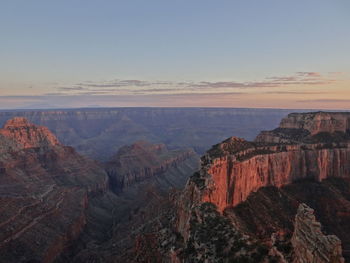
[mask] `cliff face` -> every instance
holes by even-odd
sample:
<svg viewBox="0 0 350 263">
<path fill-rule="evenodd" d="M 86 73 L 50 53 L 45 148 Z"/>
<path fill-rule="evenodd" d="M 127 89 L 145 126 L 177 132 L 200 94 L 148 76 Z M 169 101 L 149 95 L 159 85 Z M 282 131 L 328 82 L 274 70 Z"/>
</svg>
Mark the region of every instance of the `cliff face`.
<svg viewBox="0 0 350 263">
<path fill-rule="evenodd" d="M 332 186 L 322 183 L 329 179 L 350 180 L 350 142 L 348 124 L 350 113 L 311 113 L 309 114 L 292 114 L 282 121 L 280 127 L 272 131 L 261 133 L 253 143 L 234 137 L 214 146 L 202 158 L 201 169 L 191 177 L 182 195 L 177 201 L 178 211 L 176 225 L 187 245 L 192 236 L 191 231 L 193 227 L 192 216 L 203 203 L 209 202 L 215 204 L 220 212 L 231 220 L 237 228 L 258 239 L 269 240 L 270 244 L 274 244 L 271 234 L 278 235 L 287 245 L 290 240 L 286 235 L 292 230 L 292 217 L 297 213 L 294 209 L 301 200 L 314 204 L 323 204 L 318 207 L 322 219 L 329 223 L 329 231 L 341 234 L 331 221 L 331 216 L 326 209 L 324 197 L 321 192 L 315 192 L 313 197 L 304 194 L 294 195 L 298 188 L 292 187 L 288 190 L 278 190 L 298 182 L 311 181 L 321 183 L 325 190 Z M 347 218 L 346 214 L 341 214 L 348 205 L 348 195 L 346 191 L 334 192 L 334 204 L 338 204 L 334 212 L 339 213 L 339 217 Z M 245 218 L 244 213 L 240 213 L 244 207 L 252 201 L 250 197 L 256 195 L 256 211 L 248 210 L 251 218 Z M 269 255 L 282 256 L 281 260 L 290 260 L 293 256 L 288 252 L 282 252 L 271 245 Z M 277 195 L 271 194 L 262 194 L 262 189 L 269 188 L 277 190 Z M 342 235 L 341 239 L 345 242 L 344 246 L 348 246 L 348 235 Z M 262 219 L 258 213 L 266 214 Z M 341 262 L 338 258 L 335 262 Z M 272 206 L 268 208 L 267 204 Z"/>
<path fill-rule="evenodd" d="M 36 126 L 21 118 L 14 118 L 6 123 L 3 129 L 0 129 L 0 262 L 52 262 L 70 241 L 78 237 L 86 223 L 85 211 L 88 201 L 88 195 L 98 191 L 104 191 L 107 186 L 107 177 L 104 171 L 94 162 L 77 154 L 72 148 L 61 145 L 53 134 L 44 127 Z"/>
<path fill-rule="evenodd" d="M 57 263 L 74 262 L 88 262 L 93 259 L 97 262 L 166 262 L 163 252 L 171 248 L 171 243 L 165 239 L 176 240 L 176 236 L 169 230 L 163 231 L 169 226 L 175 211 L 172 204 L 175 194 L 183 188 L 190 175 L 199 168 L 199 158 L 191 149 L 175 150 L 169 150 L 162 144 L 153 144 L 145 141 L 122 147 L 106 165 L 111 189 L 114 193 L 110 192 L 93 200 L 88 208 L 89 217 L 86 229 L 86 235 L 82 235 L 80 242 L 75 242 L 79 247 L 75 254 L 71 252 L 66 257 L 62 257 Z"/>
<path fill-rule="evenodd" d="M 345 133 L 350 130 L 350 113 L 328 112 L 315 112 L 317 113 L 297 114 L 291 114 L 289 115 L 281 121 L 280 128 L 293 129 L 304 129 L 308 131 L 313 135 L 324 132 L 327 133 L 341 132 Z"/>
<path fill-rule="evenodd" d="M 209 155 L 205 161 L 211 164 L 204 173 L 208 173 L 210 176 L 205 193 L 202 200 L 216 204 L 221 211 L 230 206 L 234 206 L 246 200 L 250 194 L 265 186 L 273 186 L 280 187 L 298 180 L 305 179 L 313 179 L 320 181 L 329 177 L 350 177 L 350 167 L 346 164 L 350 163 L 350 144 L 346 143 L 331 145 L 321 143 L 317 144 L 270 146 L 256 146 L 252 148 L 247 148 L 232 155 L 227 155 L 217 158 L 213 158 Z M 234 138 L 229 141 L 224 143 L 234 144 L 237 139 Z"/>
<path fill-rule="evenodd" d="M 299 114 L 293 113 L 289 115 L 281 121 L 279 128 L 274 130 L 261 132 L 256 139 L 256 141 L 275 143 L 294 143 L 303 142 L 307 143 L 328 142 L 340 142 L 345 140 L 350 141 L 350 113 L 322 112 L 316 112 L 314 113 L 307 113 Z"/>
<path fill-rule="evenodd" d="M 295 258 L 293 262 L 298 263 L 317 262 L 322 263 L 344 262 L 344 258 L 342 256 L 341 242 L 338 237 L 331 235 L 324 235 L 321 231 L 321 224 L 315 220 L 314 210 L 304 204 L 300 204 L 295 220 L 295 227 L 292 239 L 292 243 L 294 248 Z"/>
<path fill-rule="evenodd" d="M 106 165 L 106 170 L 110 180 L 112 190 L 117 193 L 122 191 L 136 183 L 156 176 L 160 176 L 165 173 L 168 169 L 182 164 L 187 159 L 196 158 L 196 155 L 193 150 L 189 149 L 179 150 L 168 150 L 164 144 L 153 144 L 141 141 L 128 146 L 122 147 L 111 159 Z"/>
<path fill-rule="evenodd" d="M 202 169 L 199 180 L 204 180 L 206 188 L 202 193 L 202 200 L 215 203 L 222 212 L 227 206 L 234 206 L 245 200 L 252 193 L 265 186 L 275 186 L 280 187 L 295 181 L 308 178 L 320 181 L 329 177 L 350 177 L 350 139 L 347 139 L 349 114 L 340 114 L 312 113 L 310 114 L 292 114 L 282 120 L 280 129 L 277 134 L 275 131 L 261 133 L 255 142 L 248 142 L 242 139 L 233 137 L 214 147 L 203 157 Z M 270 142 L 278 139 L 271 140 L 272 133 L 276 138 L 287 138 L 292 132 L 283 128 L 294 129 L 307 128 L 309 132 L 307 136 L 294 136 L 293 140 L 278 144 Z M 340 141 L 332 142 L 330 138 L 335 132 L 340 133 L 336 138 L 344 138 Z M 324 135 L 326 127 L 333 133 Z"/>
</svg>

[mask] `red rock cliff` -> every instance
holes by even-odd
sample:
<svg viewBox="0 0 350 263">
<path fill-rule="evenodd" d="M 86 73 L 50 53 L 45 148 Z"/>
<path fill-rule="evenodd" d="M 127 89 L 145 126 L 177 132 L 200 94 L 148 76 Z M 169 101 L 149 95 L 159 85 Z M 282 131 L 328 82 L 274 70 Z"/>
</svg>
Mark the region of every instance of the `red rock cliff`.
<svg viewBox="0 0 350 263">
<path fill-rule="evenodd" d="M 213 147 L 202 159 L 203 163 L 197 182 L 202 180 L 204 185 L 201 195 L 201 200 L 215 203 L 222 212 L 227 206 L 234 206 L 245 200 L 252 193 L 265 186 L 275 186 L 279 187 L 304 178 L 312 178 L 320 181 L 329 177 L 350 177 L 350 139 L 348 135 L 350 113 L 311 113 L 309 114 L 291 114 L 282 121 L 278 133 L 274 130 L 270 133 L 279 138 L 293 137 L 293 140 L 287 140 L 278 144 L 271 142 L 271 136 L 266 136 L 266 132 L 258 136 L 256 142 L 250 142 L 233 137 Z M 331 140 L 335 131 L 337 133 L 335 143 Z M 297 129 L 306 129 L 309 133 L 301 132 Z M 192 183 L 196 182 L 195 177 Z"/>
<path fill-rule="evenodd" d="M 216 204 L 221 211 L 228 206 L 234 206 L 245 200 L 252 193 L 265 186 L 275 186 L 280 187 L 300 179 L 311 178 L 320 181 L 328 177 L 350 177 L 350 144 L 345 143 L 330 146 L 325 144 L 269 146 L 249 148 L 231 155 L 210 159 L 210 165 L 205 172 L 210 175 L 207 185 L 207 189 L 203 195 L 203 201 L 208 201 Z"/>
<path fill-rule="evenodd" d="M 235 206 L 246 200 L 249 195 L 265 186 L 273 186 L 280 187 L 305 178 L 310 178 L 320 181 L 330 177 L 337 177 L 350 178 L 350 143 L 348 127 L 348 122 L 350 114 L 346 113 L 312 113 L 310 114 L 292 114 L 282 121 L 281 127 L 273 131 L 260 134 L 255 142 L 250 142 L 233 137 L 215 146 L 202 157 L 202 165 L 200 171 L 191 177 L 178 204 L 179 214 L 177 224 L 179 230 L 186 240 L 190 225 L 189 221 L 191 209 L 205 202 L 210 202 L 215 204 L 220 212 L 226 208 Z M 270 135 L 274 136 L 279 143 L 274 143 Z M 308 130 L 300 130 L 300 128 Z"/>
</svg>

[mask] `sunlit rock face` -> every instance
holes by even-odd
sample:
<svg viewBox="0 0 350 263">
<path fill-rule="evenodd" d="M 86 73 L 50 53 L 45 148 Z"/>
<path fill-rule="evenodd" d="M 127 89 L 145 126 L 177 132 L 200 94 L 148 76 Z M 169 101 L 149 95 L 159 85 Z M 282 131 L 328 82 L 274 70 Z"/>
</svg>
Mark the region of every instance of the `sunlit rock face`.
<svg viewBox="0 0 350 263">
<path fill-rule="evenodd" d="M 203 201 L 208 201 L 216 204 L 221 211 L 230 206 L 234 206 L 245 200 L 250 194 L 265 186 L 275 186 L 279 187 L 301 179 L 313 179 L 320 181 L 329 177 L 350 177 L 350 152 L 349 119 L 350 113 L 311 113 L 307 114 L 291 114 L 286 118 L 282 120 L 280 128 L 269 132 L 262 132 L 253 143 L 239 138 L 233 137 L 213 147 L 203 158 L 203 164 L 201 173 L 207 181 L 205 190 L 202 197 Z M 288 129 L 305 129 L 307 132 L 292 131 Z"/>
<path fill-rule="evenodd" d="M 89 200 L 88 196 L 99 191 L 104 191 L 107 187 L 107 177 L 103 169 L 94 162 L 76 153 L 73 148 L 61 145 L 56 138 L 47 128 L 31 124 L 25 118 L 15 118 L 6 122 L 3 129 L 0 130 L 0 262 L 51 262 L 62 252 L 69 242 L 78 237 L 86 223 L 86 217 L 85 210 Z"/>
<path fill-rule="evenodd" d="M 264 131 L 259 134 L 256 139 L 257 142 L 274 143 L 298 143 L 302 142 L 306 143 L 329 142 L 339 142 L 350 139 L 350 112 L 343 113 L 339 112 L 315 112 L 313 113 L 292 113 L 282 120 L 279 127 L 271 131 Z"/>
<path fill-rule="evenodd" d="M 269 254 L 278 257 L 281 262 L 314 262 L 309 260 L 301 261 L 301 254 L 295 256 L 291 241 L 291 236 L 294 226 L 293 221 L 297 212 L 297 208 L 301 201 L 316 206 L 321 219 L 326 223 L 325 227 L 332 233 L 337 233 L 344 243 L 336 242 L 337 249 L 342 246 L 349 247 L 349 235 L 342 233 L 340 228 L 333 222 L 332 213 L 337 214 L 339 220 L 346 222 L 348 217 L 349 191 L 342 188 L 341 181 L 345 187 L 350 179 L 350 156 L 349 113 L 309 113 L 305 114 L 291 114 L 282 120 L 280 127 L 274 130 L 263 132 L 257 136 L 256 140 L 251 142 L 237 137 L 232 137 L 212 147 L 202 158 L 201 169 L 191 177 L 177 204 L 178 214 L 176 224 L 178 230 L 186 242 L 191 239 L 191 229 L 193 229 L 193 215 L 201 205 L 208 202 L 214 204 L 222 215 L 230 219 L 236 228 L 263 242 L 268 242 Z M 325 243 L 319 254 L 329 253 L 329 248 Z M 330 262 L 342 262 L 341 257 L 337 258 Z M 344 223 L 343 227 L 347 230 L 348 224 Z M 327 199 L 327 192 L 332 195 Z M 330 208 L 333 201 L 334 207 Z M 303 188 L 303 192 L 298 191 Z"/>
<path fill-rule="evenodd" d="M 346 164 L 350 163 L 350 144 L 346 143 L 331 146 L 322 143 L 315 145 L 296 145 L 268 146 L 248 148 L 231 155 L 210 159 L 210 165 L 206 171 L 211 177 L 208 183 L 208 189 L 204 195 L 203 200 L 215 203 L 221 211 L 230 206 L 234 206 L 245 200 L 252 193 L 265 186 L 275 186 L 280 187 L 298 180 L 305 179 L 313 179 L 320 181 L 328 177 L 350 177 L 350 167 Z"/>
<path fill-rule="evenodd" d="M 31 148 L 37 148 L 50 147 L 54 146 L 59 145 L 57 138 L 45 127 L 41 126 L 37 126 L 28 122 L 26 118 L 20 117 L 16 117 L 7 121 L 2 129 L 0 129 L 0 134 L 11 140 L 15 141 L 20 147 L 24 149 Z"/>
<path fill-rule="evenodd" d="M 315 135 L 322 132 L 329 133 L 340 132 L 345 133 L 350 130 L 350 113 L 330 112 L 314 112 L 316 113 L 298 114 L 291 114 L 289 115 L 281 121 L 280 128 L 293 129 L 303 129 L 309 131 L 311 135 Z"/>
</svg>

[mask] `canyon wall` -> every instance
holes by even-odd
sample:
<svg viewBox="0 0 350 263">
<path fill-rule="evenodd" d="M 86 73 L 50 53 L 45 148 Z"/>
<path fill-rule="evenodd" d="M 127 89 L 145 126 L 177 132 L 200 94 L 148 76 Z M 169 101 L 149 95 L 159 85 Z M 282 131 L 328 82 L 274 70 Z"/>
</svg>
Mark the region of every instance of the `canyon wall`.
<svg viewBox="0 0 350 263">
<path fill-rule="evenodd" d="M 324 235 L 321 231 L 321 224 L 315 220 L 314 210 L 304 204 L 300 204 L 295 220 L 295 227 L 292 239 L 292 243 L 294 248 L 295 258 L 294 263 L 306 263 L 310 262 L 327 263 L 343 263 L 344 261 L 342 254 L 341 242 L 338 237 L 331 235 Z"/>
<path fill-rule="evenodd" d="M 89 195 L 107 190 L 107 176 L 103 169 L 94 162 L 76 153 L 73 148 L 61 145 L 57 139 L 47 128 L 34 125 L 23 118 L 15 118 L 8 121 L 0 131 L 0 244 L 0 262 L 52 262 L 65 248 L 70 242 L 78 237 L 86 224 L 86 211 Z"/>
<path fill-rule="evenodd" d="M 175 167 L 182 164 L 187 159 L 197 159 L 195 152 L 191 149 L 168 150 L 164 144 L 153 144 L 143 141 L 139 141 L 129 146 L 125 146 L 119 149 L 119 150 L 106 164 L 106 170 L 109 177 L 110 183 L 113 191 L 117 193 L 122 191 L 136 183 L 153 177 L 160 176 L 172 167 Z"/>
<path fill-rule="evenodd" d="M 286 118 L 282 119 L 280 124 L 280 128 L 293 129 L 304 129 L 308 131 L 313 135 L 324 132 L 327 133 L 341 132 L 345 133 L 350 130 L 350 117 L 349 113 L 333 112 L 314 112 L 316 113 L 301 114 L 295 113 L 289 114 Z"/>
<path fill-rule="evenodd" d="M 320 192 L 313 192 L 314 196 L 310 197 L 305 194 L 294 195 L 298 188 L 295 184 L 307 186 L 309 181 L 321 184 L 324 189 L 334 189 L 331 185 L 322 182 L 337 179 L 346 183 L 350 178 L 350 141 L 348 125 L 350 113 L 320 113 L 291 114 L 281 121 L 280 127 L 274 130 L 262 132 L 254 141 L 247 141 L 236 137 L 232 137 L 212 147 L 202 158 L 201 169 L 191 177 L 177 203 L 178 215 L 176 221 L 176 227 L 184 239 L 185 248 L 189 243 L 193 226 L 193 214 L 197 212 L 201 205 L 209 202 L 215 205 L 222 215 L 232 221 L 235 227 L 255 238 L 266 240 L 270 240 L 269 255 L 279 257 L 280 262 L 300 259 L 301 255 L 293 256 L 290 251 L 298 250 L 302 246 L 308 246 L 303 240 L 292 247 L 288 236 L 293 226 L 292 214 L 297 212 L 295 206 L 302 200 L 315 205 L 325 203 L 325 196 Z M 334 191 L 334 202 L 337 206 L 336 211 L 340 220 L 347 218 L 345 210 L 348 204 L 348 189 Z M 348 236 L 341 233 L 330 219 L 329 206 L 317 206 L 322 219 L 328 222 L 330 231 L 339 233 L 346 248 L 348 246 Z M 271 234 L 278 236 L 283 240 L 280 250 L 273 245 L 275 241 Z M 250 206 L 252 196 L 256 196 L 256 211 L 250 211 Z M 245 213 L 240 213 L 247 205 L 250 217 L 246 218 Z M 265 216 L 266 224 L 260 216 L 257 211 L 262 212 Z M 272 207 L 258 206 L 268 201 Z M 276 214 L 270 214 L 274 209 L 276 204 Z M 301 225 L 295 222 L 295 229 Z M 334 262 L 343 262 L 338 258 Z M 324 249 L 319 253 L 327 253 Z M 284 246 L 291 247 L 288 251 Z M 267 189 L 264 195 L 262 189 Z M 329 261 L 315 261 L 319 262 L 331 262 Z M 304 262 L 313 262 L 309 260 Z"/>
<path fill-rule="evenodd" d="M 292 114 L 281 121 L 281 129 L 276 133 L 272 132 L 276 138 L 286 137 L 293 133 L 289 129 L 294 129 L 299 131 L 300 127 L 310 129 L 310 133 L 302 133 L 306 136 L 297 136 L 293 140 L 276 143 L 271 142 L 271 136 L 264 132 L 258 136 L 256 142 L 249 142 L 239 138 L 232 137 L 217 145 L 213 146 L 202 159 L 202 168 L 197 177 L 193 177 L 193 183 L 200 182 L 205 183 L 205 188 L 201 193 L 202 202 L 212 202 L 222 211 L 227 207 L 236 205 L 242 202 L 252 193 L 265 186 L 274 186 L 279 187 L 303 179 L 313 179 L 321 181 L 329 177 L 341 177 L 346 178 L 350 177 L 350 140 L 347 139 L 349 114 L 345 113 L 311 113 L 309 114 Z M 331 132 L 330 136 L 337 132 L 343 132 L 343 141 L 329 142 L 329 136 L 318 136 L 325 131 L 325 124 Z M 307 123 L 303 126 L 301 122 L 306 119 Z M 286 125 L 288 130 L 282 130 Z"/>
<path fill-rule="evenodd" d="M 248 148 L 235 153 L 234 155 L 227 155 L 217 158 L 213 158 L 209 155 L 205 158 L 205 162 L 210 163 L 209 168 L 204 172 L 210 175 L 205 193 L 202 200 L 216 204 L 221 211 L 230 206 L 234 206 L 246 200 L 250 194 L 265 186 L 273 186 L 280 187 L 298 180 L 305 179 L 313 179 L 320 181 L 329 177 L 350 177 L 350 144 L 346 143 L 332 145 L 319 143 L 317 144 L 270 146 L 257 146 L 253 148 Z M 238 138 L 232 138 L 224 143 L 235 144 Z"/>
<path fill-rule="evenodd" d="M 171 231 L 165 229 L 169 226 L 175 212 L 173 202 L 179 191 L 183 189 L 190 175 L 199 168 L 199 159 L 192 149 L 169 150 L 164 144 L 153 144 L 142 140 L 133 144 L 122 147 L 111 159 L 106 165 L 111 190 L 105 194 L 92 200 L 88 207 L 88 222 L 85 230 L 79 241 L 74 244 L 78 247 L 74 252 L 70 251 L 59 259 L 56 263 L 75 262 L 86 262 L 93 259 L 98 262 L 165 262 L 163 251 L 170 249 L 171 243 L 166 239 L 176 239 Z"/>
<path fill-rule="evenodd" d="M 194 149 L 198 154 L 202 154 L 214 144 L 232 135 L 243 136 L 248 139 L 253 139 L 261 129 L 269 129 L 276 126 L 281 118 L 291 110 L 265 109 L 236 109 L 214 108 L 94 108 L 88 109 L 64 109 L 50 110 L 0 111 L 0 126 L 4 125 L 7 120 L 17 116 L 24 117 L 34 124 L 48 127 L 58 138 L 63 144 L 74 147 L 78 152 L 96 160 L 105 161 L 109 160 L 122 146 L 134 143 L 136 141 L 143 140 L 153 143 L 165 143 L 169 149 L 188 148 Z"/>
</svg>

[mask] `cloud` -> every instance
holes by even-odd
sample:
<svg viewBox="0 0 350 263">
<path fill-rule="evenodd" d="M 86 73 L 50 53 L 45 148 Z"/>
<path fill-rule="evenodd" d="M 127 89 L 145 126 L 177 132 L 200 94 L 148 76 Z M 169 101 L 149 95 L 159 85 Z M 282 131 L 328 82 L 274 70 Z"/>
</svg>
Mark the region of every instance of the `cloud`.
<svg viewBox="0 0 350 263">
<path fill-rule="evenodd" d="M 298 95 L 315 94 L 328 94 L 332 92 L 311 91 L 265 91 L 267 92 L 262 92 L 262 94 L 291 94 Z"/>
<path fill-rule="evenodd" d="M 350 99 L 316 99 L 312 100 L 298 100 L 295 102 L 308 103 L 350 103 Z"/>
<path fill-rule="evenodd" d="M 169 81 L 159 80 L 153 81 L 133 79 L 119 79 L 99 81 L 87 81 L 55 88 L 57 92 L 53 92 L 46 94 L 59 96 L 66 95 L 154 95 L 188 94 L 219 93 L 224 94 L 231 93 L 238 93 L 243 89 L 248 91 L 254 89 L 253 92 L 258 93 L 255 89 L 260 89 L 264 92 L 268 92 L 271 94 L 297 94 L 295 91 L 288 90 L 292 87 L 318 86 L 333 83 L 335 80 L 325 77 L 317 72 L 298 72 L 288 76 L 274 76 L 255 81 Z M 312 94 L 308 91 L 299 91 L 298 94 Z M 267 89 L 274 89 L 275 91 Z"/>
<path fill-rule="evenodd" d="M 80 86 L 74 86 L 72 87 L 58 87 L 57 90 L 62 91 L 78 91 L 86 89 L 87 88 L 84 88 Z"/>
<path fill-rule="evenodd" d="M 321 74 L 317 72 L 297 72 L 297 74 L 301 76 L 312 77 L 321 77 Z"/>
<path fill-rule="evenodd" d="M 170 85 L 174 82 L 164 81 L 157 81 L 151 82 L 153 81 L 137 80 L 117 80 L 110 81 L 96 82 L 88 81 L 76 84 L 82 86 L 89 88 L 89 87 L 96 88 L 105 88 L 112 87 L 116 88 L 123 87 L 143 87 L 159 85 Z"/>
</svg>

